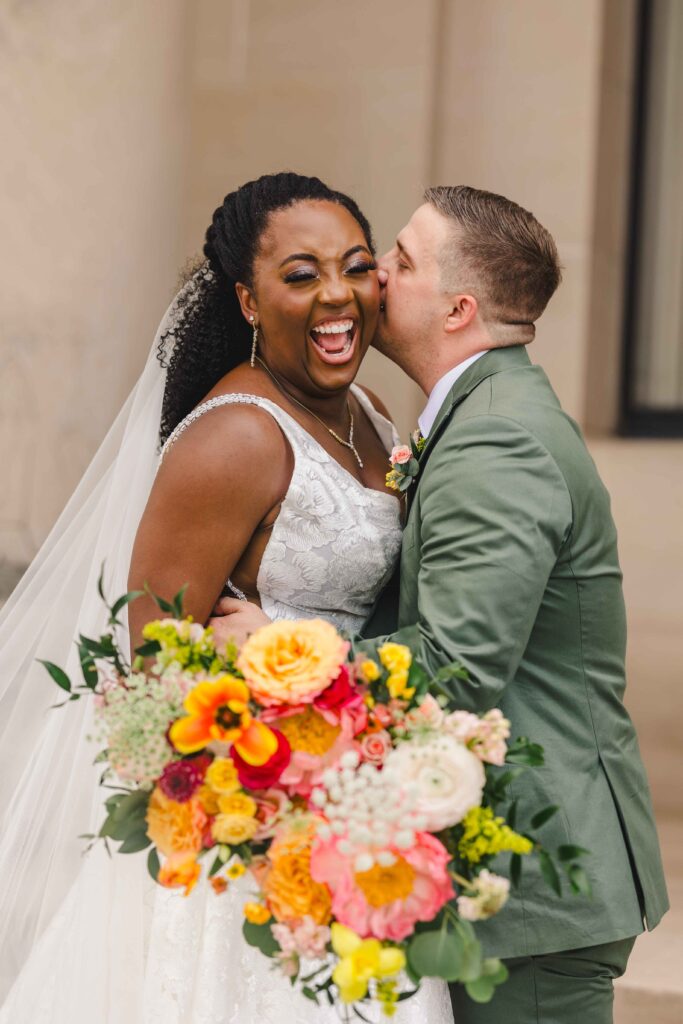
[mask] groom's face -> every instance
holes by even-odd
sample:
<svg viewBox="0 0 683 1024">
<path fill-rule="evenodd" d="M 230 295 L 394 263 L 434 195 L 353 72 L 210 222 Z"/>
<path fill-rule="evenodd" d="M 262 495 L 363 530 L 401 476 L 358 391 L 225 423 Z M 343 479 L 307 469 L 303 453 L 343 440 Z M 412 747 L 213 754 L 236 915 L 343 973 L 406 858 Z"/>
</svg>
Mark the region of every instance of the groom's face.
<svg viewBox="0 0 683 1024">
<path fill-rule="evenodd" d="M 450 224 L 431 204 L 426 203 L 417 209 L 406 226 L 399 232 L 394 247 L 382 256 L 378 263 L 379 268 L 385 272 L 386 282 L 381 290 L 383 307 L 373 345 L 409 372 L 417 360 L 424 359 L 438 339 L 448 308 L 448 300 L 442 289 L 439 256 L 449 237 Z"/>
</svg>

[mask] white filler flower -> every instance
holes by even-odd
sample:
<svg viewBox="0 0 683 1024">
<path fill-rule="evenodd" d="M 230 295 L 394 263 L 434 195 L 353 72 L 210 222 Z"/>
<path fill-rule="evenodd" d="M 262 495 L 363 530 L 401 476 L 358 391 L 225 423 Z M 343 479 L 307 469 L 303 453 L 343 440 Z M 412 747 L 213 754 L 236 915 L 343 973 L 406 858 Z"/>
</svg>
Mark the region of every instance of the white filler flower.
<svg viewBox="0 0 683 1024">
<path fill-rule="evenodd" d="M 399 775 L 404 786 L 413 786 L 416 792 L 414 810 L 424 818 L 424 828 L 433 833 L 458 824 L 469 809 L 480 805 L 485 781 L 485 771 L 479 758 L 451 735 L 432 735 L 428 737 L 417 737 L 403 743 L 389 753 L 384 767 Z"/>
</svg>

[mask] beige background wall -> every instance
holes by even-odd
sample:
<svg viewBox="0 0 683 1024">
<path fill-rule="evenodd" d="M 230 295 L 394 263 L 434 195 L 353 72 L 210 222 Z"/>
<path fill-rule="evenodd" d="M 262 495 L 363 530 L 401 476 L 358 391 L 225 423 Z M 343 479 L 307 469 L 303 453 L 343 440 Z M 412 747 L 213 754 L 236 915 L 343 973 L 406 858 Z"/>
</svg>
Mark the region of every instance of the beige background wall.
<svg viewBox="0 0 683 1024">
<path fill-rule="evenodd" d="M 0 463 L 6 483 L 0 490 L 0 552 L 18 562 L 29 559 L 53 522 L 141 368 L 183 254 L 181 210 L 186 153 L 185 76 L 185 4 L 180 0 L 110 0 L 45 0 L 41 3 L 0 3 L 0 225 Z"/>
<path fill-rule="evenodd" d="M 465 182 L 505 193 L 533 210 L 556 236 L 566 273 L 562 288 L 541 321 L 532 356 L 545 366 L 567 409 L 589 428 L 591 446 L 615 501 L 630 617 L 630 695 L 661 808 L 681 807 L 681 793 L 670 785 L 679 737 L 671 709 L 680 698 L 681 576 L 683 444 L 613 441 L 621 325 L 634 0 L 424 0 L 420 4 L 390 0 L 301 0 L 296 5 L 270 0 L 41 0 L 0 5 L 0 130 L 4 153 L 0 168 L 0 456 L 8 484 L 0 494 L 0 557 L 27 560 L 52 523 L 143 361 L 183 259 L 198 249 L 212 212 L 225 193 L 249 177 L 283 168 L 312 172 L 355 195 L 371 218 L 381 250 L 389 245 L 429 183 Z M 363 376 L 387 398 L 404 433 L 413 426 L 422 401 L 417 391 L 393 366 L 374 355 Z"/>
</svg>

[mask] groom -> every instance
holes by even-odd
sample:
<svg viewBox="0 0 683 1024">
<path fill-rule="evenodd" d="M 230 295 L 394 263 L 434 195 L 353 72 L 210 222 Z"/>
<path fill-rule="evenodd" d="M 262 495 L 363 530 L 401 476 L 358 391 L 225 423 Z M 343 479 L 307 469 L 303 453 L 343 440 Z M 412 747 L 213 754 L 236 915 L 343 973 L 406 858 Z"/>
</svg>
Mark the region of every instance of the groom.
<svg viewBox="0 0 683 1024">
<path fill-rule="evenodd" d="M 474 1004 L 459 985 L 450 986 L 456 1024 L 608 1024 L 612 1019 L 613 979 L 623 974 L 636 935 L 657 924 L 668 905 L 649 793 L 633 726 L 623 705 L 625 618 L 615 532 L 607 494 L 576 425 L 563 411 L 543 371 L 529 361 L 525 346 L 534 338 L 534 324 L 561 281 L 555 242 L 532 215 L 504 197 L 466 187 L 432 188 L 379 266 L 384 305 L 376 346 L 417 381 L 429 399 L 419 421 L 424 440 L 403 540 L 398 608 L 388 587 L 364 633 L 369 637 L 399 626 L 392 638 L 409 642 L 430 671 L 458 660 L 468 669 L 469 679 L 452 683 L 452 706 L 481 712 L 498 705 L 511 721 L 515 736 L 528 736 L 545 746 L 546 766 L 528 769 L 512 786 L 521 808 L 560 807 L 540 833 L 549 850 L 568 843 L 591 851 L 583 861 L 592 885 L 592 897 L 553 894 L 534 863 L 525 866 L 520 885 L 500 914 L 476 926 L 486 954 L 504 958 L 511 976 L 487 1005 Z M 242 607 L 243 632 L 260 625 L 260 610 Z"/>
<path fill-rule="evenodd" d="M 576 424 L 565 414 L 543 370 L 530 362 L 525 346 L 534 336 L 534 325 L 561 280 L 554 240 L 531 214 L 499 195 L 460 186 L 432 188 L 379 266 L 384 302 L 376 346 L 419 384 L 429 399 L 418 423 L 424 440 L 403 540 L 397 638 L 409 640 L 431 671 L 457 660 L 469 670 L 469 681 L 452 683 L 453 706 L 481 712 L 498 705 L 511 721 L 515 736 L 528 735 L 545 746 L 546 766 L 527 770 L 512 786 L 522 808 L 556 805 L 561 809 L 541 831 L 547 847 L 573 843 L 590 851 L 584 862 L 592 883 L 592 896 L 555 896 L 532 865 L 502 912 L 477 928 L 487 955 L 505 958 L 511 977 L 489 1004 L 473 1004 L 458 985 L 450 989 L 457 1024 L 606 1024 L 612 1020 L 613 979 L 622 975 L 636 935 L 657 924 L 668 905 L 649 793 L 634 729 L 623 704 L 626 627 L 616 535 L 608 496 Z M 380 599 L 375 621 L 390 611 Z M 384 631 L 369 622 L 366 636 Z"/>
</svg>

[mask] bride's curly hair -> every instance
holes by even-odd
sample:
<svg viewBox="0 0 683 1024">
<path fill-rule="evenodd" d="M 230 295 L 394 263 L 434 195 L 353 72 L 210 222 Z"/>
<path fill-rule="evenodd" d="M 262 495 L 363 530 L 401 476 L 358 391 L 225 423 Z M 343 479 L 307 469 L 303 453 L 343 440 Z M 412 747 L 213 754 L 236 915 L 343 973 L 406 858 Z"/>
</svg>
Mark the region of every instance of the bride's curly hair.
<svg viewBox="0 0 683 1024">
<path fill-rule="evenodd" d="M 325 200 L 344 206 L 358 223 L 373 254 L 375 249 L 369 223 L 355 202 L 345 194 L 331 189 L 317 178 L 285 172 L 263 176 L 229 193 L 215 212 L 206 234 L 203 250 L 205 261 L 196 266 L 177 299 L 173 326 L 162 335 L 158 348 L 158 360 L 167 370 L 160 427 L 160 440 L 162 444 L 174 429 L 227 372 L 249 358 L 252 332 L 241 311 L 235 287 L 237 281 L 253 288 L 253 268 L 261 237 L 273 212 L 305 200 Z"/>
</svg>

